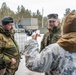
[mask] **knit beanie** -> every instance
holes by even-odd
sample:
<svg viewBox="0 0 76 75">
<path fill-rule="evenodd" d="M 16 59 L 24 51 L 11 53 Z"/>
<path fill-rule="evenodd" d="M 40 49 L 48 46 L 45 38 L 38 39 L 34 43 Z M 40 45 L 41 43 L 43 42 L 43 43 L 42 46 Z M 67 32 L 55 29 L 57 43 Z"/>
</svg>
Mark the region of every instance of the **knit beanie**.
<svg viewBox="0 0 76 75">
<path fill-rule="evenodd" d="M 13 23 L 14 22 L 12 17 L 4 17 L 2 20 L 2 24 L 5 25 L 7 25 L 9 23 Z"/>
</svg>

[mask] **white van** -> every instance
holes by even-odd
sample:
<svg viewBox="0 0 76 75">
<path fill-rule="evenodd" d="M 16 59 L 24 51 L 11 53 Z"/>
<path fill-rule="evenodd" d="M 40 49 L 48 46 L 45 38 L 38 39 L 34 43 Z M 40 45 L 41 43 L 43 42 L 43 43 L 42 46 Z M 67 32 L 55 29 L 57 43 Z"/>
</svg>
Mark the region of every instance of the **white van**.
<svg viewBox="0 0 76 75">
<path fill-rule="evenodd" d="M 14 29 L 16 33 L 25 33 L 25 30 L 22 25 L 16 24 L 14 24 Z"/>
</svg>

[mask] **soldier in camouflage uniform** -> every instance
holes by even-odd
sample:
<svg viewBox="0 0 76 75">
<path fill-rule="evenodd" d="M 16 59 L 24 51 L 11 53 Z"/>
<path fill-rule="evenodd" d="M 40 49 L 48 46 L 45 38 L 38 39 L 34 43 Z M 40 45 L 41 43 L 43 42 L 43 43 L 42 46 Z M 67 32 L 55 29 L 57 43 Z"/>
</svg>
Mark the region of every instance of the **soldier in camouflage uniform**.
<svg viewBox="0 0 76 75">
<path fill-rule="evenodd" d="M 20 59 L 20 55 L 19 50 L 17 44 L 14 39 L 11 32 L 13 28 L 14 23 L 13 22 L 13 18 L 9 17 L 6 17 L 2 19 L 2 25 L 0 27 L 0 75 L 15 75 L 15 73 L 17 70 L 19 65 Z"/>
<path fill-rule="evenodd" d="M 39 49 L 38 42 L 34 39 L 30 39 L 32 40 L 27 41 L 27 43 L 25 43 L 25 51 L 24 55 L 25 53 L 26 63 L 26 67 L 31 70 L 34 71 L 42 73 L 47 72 L 48 74 L 49 75 L 76 75 L 76 12 L 71 12 L 73 13 L 68 14 L 65 19 L 63 23 L 62 24 L 62 32 L 61 30 L 62 35 L 61 38 L 56 42 L 57 43 L 51 44 L 45 48 L 39 53 Z"/>
<path fill-rule="evenodd" d="M 45 33 L 43 38 L 41 42 L 41 50 L 40 51 L 50 44 L 55 43 L 60 37 L 60 26 L 58 18 L 58 14 L 49 14 L 48 17 L 48 26 L 47 27 L 49 32 Z"/>
</svg>

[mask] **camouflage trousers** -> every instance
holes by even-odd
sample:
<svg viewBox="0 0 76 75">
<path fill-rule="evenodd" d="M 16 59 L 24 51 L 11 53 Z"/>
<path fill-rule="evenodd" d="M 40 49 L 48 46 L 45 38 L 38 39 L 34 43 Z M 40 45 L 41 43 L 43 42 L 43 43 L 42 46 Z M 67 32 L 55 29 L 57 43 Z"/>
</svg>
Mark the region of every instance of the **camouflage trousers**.
<svg viewBox="0 0 76 75">
<path fill-rule="evenodd" d="M 1 69 L 0 71 L 0 75 L 4 75 L 6 70 L 7 69 Z"/>
<path fill-rule="evenodd" d="M 5 75 L 15 75 L 16 70 L 7 69 Z"/>
<path fill-rule="evenodd" d="M 0 71 L 0 75 L 15 75 L 16 70 L 6 69 L 1 69 Z"/>
</svg>

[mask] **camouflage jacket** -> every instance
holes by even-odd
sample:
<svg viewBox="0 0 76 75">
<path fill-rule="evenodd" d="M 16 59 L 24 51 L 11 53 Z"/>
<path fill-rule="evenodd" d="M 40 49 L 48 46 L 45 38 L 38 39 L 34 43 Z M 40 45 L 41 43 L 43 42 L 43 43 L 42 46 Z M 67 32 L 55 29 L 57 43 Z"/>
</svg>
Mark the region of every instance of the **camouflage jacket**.
<svg viewBox="0 0 76 75">
<path fill-rule="evenodd" d="M 55 29 L 54 28 L 53 32 L 48 32 L 45 34 L 44 35 L 44 36 L 41 42 L 41 50 L 40 51 L 50 44 L 55 43 L 57 42 L 60 37 L 60 25 Z"/>
<path fill-rule="evenodd" d="M 20 54 L 18 50 L 19 50 L 17 44 L 14 39 L 11 35 L 11 33 L 2 29 L 1 25 L 0 28 L 0 64 L 4 64 L 3 63 L 7 66 L 6 67 L 13 69 L 17 69 L 19 64 L 20 58 Z M 10 68 L 11 58 L 15 58 L 17 61 L 17 62 L 14 66 L 13 64 Z"/>
<path fill-rule="evenodd" d="M 68 51 L 66 51 L 62 48 L 56 43 L 52 44 L 48 46 L 44 49 L 43 49 L 41 53 L 39 53 L 39 50 L 37 41 L 33 40 L 29 40 L 26 44 L 25 47 L 25 51 L 24 55 L 25 53 L 26 63 L 26 67 L 31 70 L 34 71 L 44 73 L 42 72 L 47 72 L 48 74 L 49 75 L 76 75 L 76 53 L 73 53 L 72 51 L 72 53 Z"/>
</svg>

